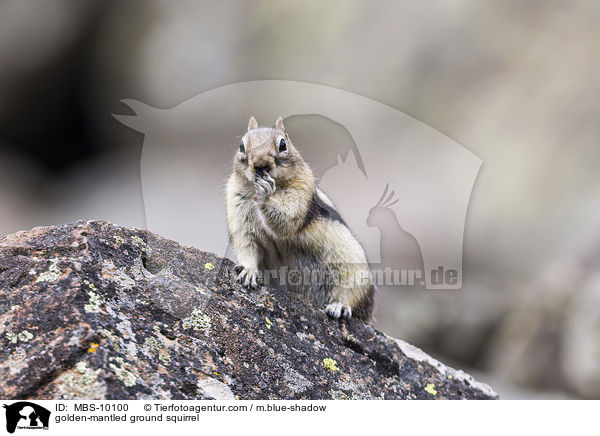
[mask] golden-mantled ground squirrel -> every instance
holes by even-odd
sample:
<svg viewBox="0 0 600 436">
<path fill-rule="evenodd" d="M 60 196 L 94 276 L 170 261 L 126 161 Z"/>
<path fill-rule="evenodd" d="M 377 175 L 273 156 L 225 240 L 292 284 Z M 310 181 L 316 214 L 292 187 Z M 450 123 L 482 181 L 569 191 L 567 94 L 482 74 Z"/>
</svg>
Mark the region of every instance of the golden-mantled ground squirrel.
<svg viewBox="0 0 600 436">
<path fill-rule="evenodd" d="M 333 203 L 316 187 L 312 171 L 295 148 L 285 130 L 282 117 L 277 118 L 274 128 L 259 127 L 255 118 L 251 116 L 247 132 L 242 139 L 234 159 L 233 172 L 227 183 L 226 198 L 230 241 L 240 264 L 236 267 L 239 281 L 246 287 L 255 288 L 259 281 L 301 293 L 311 298 L 331 316 L 335 318 L 354 316 L 367 322 L 371 319 L 375 287 L 371 283 L 365 252 L 335 209 Z"/>
</svg>

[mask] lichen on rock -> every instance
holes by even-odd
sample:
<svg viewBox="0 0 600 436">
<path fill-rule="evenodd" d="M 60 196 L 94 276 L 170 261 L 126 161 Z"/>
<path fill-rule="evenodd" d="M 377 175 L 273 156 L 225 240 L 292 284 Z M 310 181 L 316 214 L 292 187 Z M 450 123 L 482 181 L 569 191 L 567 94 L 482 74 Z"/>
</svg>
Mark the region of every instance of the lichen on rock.
<svg viewBox="0 0 600 436">
<path fill-rule="evenodd" d="M 157 236 L 147 231 L 122 228 L 103 221 L 82 221 L 70 224 L 40 228 L 0 238 L 0 373 L 0 397 L 11 399 L 405 399 L 497 398 L 494 391 L 460 371 L 453 370 L 405 343 L 392 338 L 357 320 L 335 322 L 307 299 L 272 288 L 242 289 L 236 280 L 232 261 Z"/>
</svg>

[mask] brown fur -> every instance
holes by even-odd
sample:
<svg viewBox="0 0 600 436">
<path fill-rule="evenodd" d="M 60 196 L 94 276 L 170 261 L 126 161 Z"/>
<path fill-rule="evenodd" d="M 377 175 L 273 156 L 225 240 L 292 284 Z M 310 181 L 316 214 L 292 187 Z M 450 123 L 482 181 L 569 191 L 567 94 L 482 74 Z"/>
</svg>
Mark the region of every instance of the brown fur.
<svg viewBox="0 0 600 436">
<path fill-rule="evenodd" d="M 295 148 L 285 130 L 282 118 L 278 118 L 274 128 L 259 127 L 253 116 L 234 159 L 233 171 L 227 184 L 227 215 L 231 242 L 240 264 L 239 280 L 247 287 L 255 287 L 260 277 L 264 278 L 268 271 L 303 270 L 339 278 L 335 283 L 277 283 L 286 289 L 308 295 L 317 305 L 324 305 L 328 314 L 336 318 L 354 316 L 365 321 L 370 321 L 373 305 L 374 287 L 363 279 L 370 277 L 365 253 L 327 197 L 316 188 L 312 171 Z"/>
</svg>

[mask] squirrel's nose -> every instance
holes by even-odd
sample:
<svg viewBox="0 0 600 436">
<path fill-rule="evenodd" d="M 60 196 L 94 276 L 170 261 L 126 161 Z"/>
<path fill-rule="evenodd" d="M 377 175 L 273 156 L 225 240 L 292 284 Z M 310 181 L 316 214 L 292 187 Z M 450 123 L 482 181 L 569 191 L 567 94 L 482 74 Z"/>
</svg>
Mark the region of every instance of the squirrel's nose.
<svg viewBox="0 0 600 436">
<path fill-rule="evenodd" d="M 254 167 L 255 173 L 266 173 L 270 171 L 271 167 L 270 163 L 265 161 L 260 161 L 262 162 L 255 162 Z"/>
</svg>

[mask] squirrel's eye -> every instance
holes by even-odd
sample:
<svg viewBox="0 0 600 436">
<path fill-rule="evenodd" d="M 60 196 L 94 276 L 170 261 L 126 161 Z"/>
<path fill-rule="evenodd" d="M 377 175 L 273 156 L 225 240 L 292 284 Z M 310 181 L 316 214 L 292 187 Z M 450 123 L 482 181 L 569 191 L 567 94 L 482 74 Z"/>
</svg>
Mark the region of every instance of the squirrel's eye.
<svg viewBox="0 0 600 436">
<path fill-rule="evenodd" d="M 285 140 L 283 138 L 280 140 L 279 147 L 279 151 L 282 152 L 287 150 L 287 146 Z"/>
<path fill-rule="evenodd" d="M 240 144 L 239 148 L 240 152 L 244 153 L 245 151 L 245 146 L 243 140 Z"/>
</svg>

